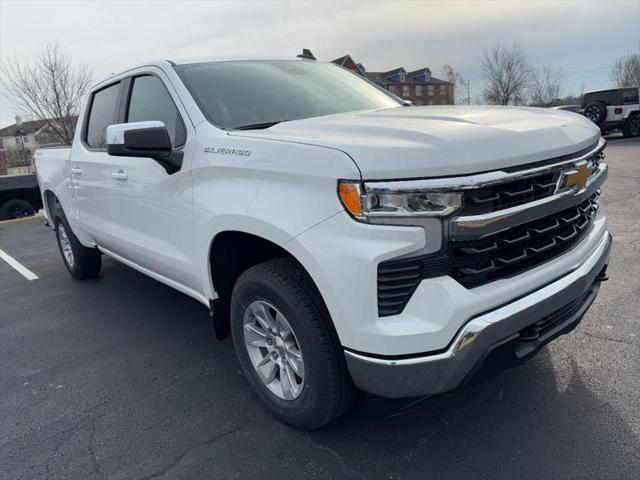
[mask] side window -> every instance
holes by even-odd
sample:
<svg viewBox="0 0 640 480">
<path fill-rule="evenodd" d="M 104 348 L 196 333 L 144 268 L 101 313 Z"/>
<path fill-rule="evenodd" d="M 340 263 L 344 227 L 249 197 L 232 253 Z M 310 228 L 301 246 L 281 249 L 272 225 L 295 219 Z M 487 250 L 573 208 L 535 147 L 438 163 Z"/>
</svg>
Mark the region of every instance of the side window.
<svg viewBox="0 0 640 480">
<path fill-rule="evenodd" d="M 623 103 L 630 103 L 632 104 L 639 103 L 638 89 L 632 89 L 628 90 L 624 90 L 623 93 Z"/>
<path fill-rule="evenodd" d="M 85 142 L 92 148 L 106 148 L 106 127 L 115 123 L 119 88 L 120 83 L 117 83 L 92 94 L 91 105 L 86 130 Z"/>
<path fill-rule="evenodd" d="M 162 121 L 167 128 L 173 147 L 184 145 L 186 139 L 186 131 L 181 119 L 178 111 L 170 95 L 161 80 L 154 76 L 147 75 L 134 78 L 131 93 L 126 121 L 127 123 L 134 122 L 155 120 Z"/>
</svg>

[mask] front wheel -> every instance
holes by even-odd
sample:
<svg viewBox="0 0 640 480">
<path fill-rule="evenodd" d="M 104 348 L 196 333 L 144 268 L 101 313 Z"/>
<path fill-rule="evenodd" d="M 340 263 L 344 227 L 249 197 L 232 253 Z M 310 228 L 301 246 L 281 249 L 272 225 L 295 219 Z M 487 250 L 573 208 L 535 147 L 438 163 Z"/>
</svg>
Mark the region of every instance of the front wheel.
<svg viewBox="0 0 640 480">
<path fill-rule="evenodd" d="M 622 129 L 623 136 L 629 138 L 640 136 L 640 115 L 635 115 L 628 118 L 625 123 Z"/>
<path fill-rule="evenodd" d="M 56 238 L 63 261 L 68 272 L 76 279 L 82 279 L 93 278 L 97 276 L 101 267 L 101 255 L 97 250 L 85 247 L 81 244 L 71 229 L 68 222 L 64 216 L 58 215 L 55 220 L 55 228 Z"/>
<path fill-rule="evenodd" d="M 235 349 L 245 376 L 262 401 L 276 417 L 293 426 L 306 429 L 320 428 L 344 413 L 351 404 L 355 392 L 337 336 L 333 329 L 328 311 L 309 276 L 294 259 L 283 258 L 268 261 L 250 268 L 241 275 L 234 287 L 231 300 L 231 328 Z"/>
</svg>

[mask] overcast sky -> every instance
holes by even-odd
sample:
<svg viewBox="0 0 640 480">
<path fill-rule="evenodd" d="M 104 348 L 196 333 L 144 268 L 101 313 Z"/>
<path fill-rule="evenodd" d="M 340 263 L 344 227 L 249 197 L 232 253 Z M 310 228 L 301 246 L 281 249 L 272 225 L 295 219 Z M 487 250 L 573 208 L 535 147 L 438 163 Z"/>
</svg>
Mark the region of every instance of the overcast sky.
<svg viewBox="0 0 640 480">
<path fill-rule="evenodd" d="M 225 54 L 294 56 L 305 46 L 321 60 L 330 60 L 349 53 L 371 71 L 388 70 L 401 65 L 413 70 L 428 65 L 437 76 L 445 63 L 451 64 L 471 81 L 472 100 L 480 96 L 482 82 L 479 59 L 484 50 L 499 42 L 520 42 L 533 65 L 562 66 L 566 75 L 562 93 L 579 93 L 583 82 L 587 90 L 609 87 L 609 67 L 618 56 L 640 50 L 640 0 L 521 1 L 329 2 L 98 1 L 58 1 L 0 0 L 0 62 L 28 58 L 29 52 L 51 42 L 57 42 L 73 56 L 93 65 L 96 79 L 135 64 L 152 59 L 167 59 Z M 0 127 L 12 123 L 16 112 L 4 99 L 0 105 Z"/>
</svg>

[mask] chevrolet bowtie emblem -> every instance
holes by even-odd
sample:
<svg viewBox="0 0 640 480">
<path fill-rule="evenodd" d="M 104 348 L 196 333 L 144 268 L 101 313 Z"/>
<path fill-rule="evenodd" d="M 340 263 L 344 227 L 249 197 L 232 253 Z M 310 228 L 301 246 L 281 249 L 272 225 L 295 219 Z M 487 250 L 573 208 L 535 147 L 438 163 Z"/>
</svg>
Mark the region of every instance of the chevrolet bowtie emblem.
<svg viewBox="0 0 640 480">
<path fill-rule="evenodd" d="M 576 191 L 582 190 L 586 185 L 592 169 L 585 163 L 580 165 L 576 165 L 574 169 L 562 173 L 558 186 L 557 191 L 572 189 Z"/>
</svg>

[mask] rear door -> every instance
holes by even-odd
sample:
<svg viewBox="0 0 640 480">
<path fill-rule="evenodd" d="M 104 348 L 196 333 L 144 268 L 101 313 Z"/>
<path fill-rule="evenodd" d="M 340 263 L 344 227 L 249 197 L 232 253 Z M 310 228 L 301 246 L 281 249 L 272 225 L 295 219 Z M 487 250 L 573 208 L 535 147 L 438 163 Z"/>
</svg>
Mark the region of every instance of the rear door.
<svg viewBox="0 0 640 480">
<path fill-rule="evenodd" d="M 111 183 L 110 173 L 111 169 L 110 162 L 111 157 L 106 154 L 106 127 L 117 122 L 122 83 L 118 81 L 92 93 L 88 103 L 87 112 L 84 117 L 81 134 L 81 141 L 74 144 L 70 164 L 71 184 L 77 210 L 77 220 L 81 228 L 89 234 L 97 244 L 103 244 L 105 238 L 112 229 L 107 220 L 109 216 L 106 210 L 108 206 L 107 199 L 110 193 Z"/>
<path fill-rule="evenodd" d="M 162 71 L 157 69 L 143 71 L 124 80 L 123 99 L 123 121 L 127 123 L 151 120 L 162 121 L 168 129 L 174 150 L 183 151 L 183 165 L 180 171 L 170 174 L 157 162 L 150 158 L 124 157 L 109 157 L 110 192 L 105 205 L 106 222 L 111 228 L 104 247 L 128 260 L 165 277 L 199 291 L 202 287 L 198 277 L 199 268 L 194 268 L 192 257 L 194 246 L 192 214 L 192 183 L 188 168 L 195 135 L 192 124 L 185 123 L 186 113 Z"/>
</svg>

